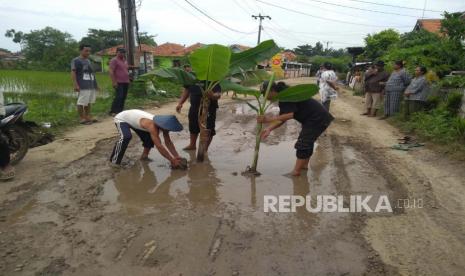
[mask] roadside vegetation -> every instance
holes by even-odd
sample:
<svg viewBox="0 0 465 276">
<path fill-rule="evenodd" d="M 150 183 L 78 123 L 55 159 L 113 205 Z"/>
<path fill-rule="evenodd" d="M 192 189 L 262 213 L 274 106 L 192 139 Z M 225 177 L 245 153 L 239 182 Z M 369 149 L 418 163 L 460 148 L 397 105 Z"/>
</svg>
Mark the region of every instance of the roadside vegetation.
<svg viewBox="0 0 465 276">
<path fill-rule="evenodd" d="M 465 65 L 465 21 L 460 18 L 460 14 L 453 14 L 445 13 L 442 22 L 441 34 L 435 34 L 423 30 L 400 34 L 394 30 L 390 29 L 366 36 L 365 41 L 366 45 L 364 53 L 357 60 L 384 60 L 387 65 L 387 70 L 391 69 L 392 63 L 397 60 L 403 60 L 407 71 L 412 75 L 415 67 L 421 65 L 427 67 L 428 71 L 427 78 L 430 83 L 431 91 L 428 101 L 428 108 L 423 112 L 417 112 L 407 120 L 401 113 L 390 121 L 397 126 L 425 140 L 433 142 L 443 147 L 449 152 L 459 153 L 461 157 L 465 158 L 465 119 L 460 116 L 460 110 L 465 89 L 465 76 L 446 76 L 452 71 L 465 71 Z"/>
</svg>

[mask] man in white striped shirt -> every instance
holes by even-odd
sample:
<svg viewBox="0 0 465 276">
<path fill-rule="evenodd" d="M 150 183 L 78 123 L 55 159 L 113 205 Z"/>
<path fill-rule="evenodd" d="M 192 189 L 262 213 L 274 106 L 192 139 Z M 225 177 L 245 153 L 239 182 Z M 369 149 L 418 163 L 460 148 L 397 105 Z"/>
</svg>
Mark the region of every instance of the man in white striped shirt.
<svg viewBox="0 0 465 276">
<path fill-rule="evenodd" d="M 120 165 L 125 152 L 132 137 L 131 130 L 132 130 L 138 135 L 142 142 L 144 149 L 140 160 L 147 160 L 151 149 L 155 146 L 162 156 L 169 160 L 172 168 L 179 168 L 181 163 L 181 158 L 176 150 L 174 145 L 170 137 L 169 132 L 172 131 L 177 132 L 181 131 L 183 127 L 174 115 L 154 115 L 141 110 L 134 109 L 124 111 L 117 114 L 114 119 L 116 127 L 120 135 L 120 137 L 114 147 L 110 158 L 110 162 L 116 165 Z M 163 132 L 164 144 L 163 145 L 159 136 L 160 132 Z"/>
</svg>

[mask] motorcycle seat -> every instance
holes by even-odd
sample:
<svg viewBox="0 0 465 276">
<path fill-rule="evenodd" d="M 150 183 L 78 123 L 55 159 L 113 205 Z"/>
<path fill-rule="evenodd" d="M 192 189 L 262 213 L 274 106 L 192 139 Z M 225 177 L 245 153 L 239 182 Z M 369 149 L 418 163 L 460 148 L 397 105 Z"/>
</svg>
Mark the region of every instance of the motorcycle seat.
<svg viewBox="0 0 465 276">
<path fill-rule="evenodd" d="M 4 106 L 5 110 L 5 117 L 6 117 L 19 112 L 24 112 L 27 108 L 26 104 L 22 103 L 11 103 Z"/>
</svg>

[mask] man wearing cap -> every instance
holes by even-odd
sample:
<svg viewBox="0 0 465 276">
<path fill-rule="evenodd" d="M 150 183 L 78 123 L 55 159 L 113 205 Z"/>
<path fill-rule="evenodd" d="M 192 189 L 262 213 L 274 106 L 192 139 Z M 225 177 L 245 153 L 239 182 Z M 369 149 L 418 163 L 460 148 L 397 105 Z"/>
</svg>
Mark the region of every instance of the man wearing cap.
<svg viewBox="0 0 465 276">
<path fill-rule="evenodd" d="M 109 72 L 112 82 L 112 84 L 115 89 L 115 96 L 111 108 L 110 115 L 114 115 L 124 110 L 124 106 L 127 95 L 129 83 L 130 81 L 129 77 L 128 66 L 125 56 L 126 50 L 121 47 L 117 48 L 116 56 L 110 62 L 109 68 Z"/>
<path fill-rule="evenodd" d="M 142 142 L 144 149 L 140 160 L 147 160 L 150 150 L 155 146 L 162 156 L 169 160 L 172 168 L 179 168 L 181 163 L 181 158 L 177 152 L 173 143 L 169 135 L 169 131 L 180 132 L 183 128 L 175 115 L 154 115 L 144 111 L 135 109 L 119 112 L 114 119 L 116 127 L 119 133 L 120 137 L 114 147 L 110 158 L 110 162 L 116 165 L 120 165 L 125 152 L 132 137 L 131 129 L 138 135 Z M 159 136 L 160 132 L 163 132 L 164 144 L 163 145 Z"/>
</svg>

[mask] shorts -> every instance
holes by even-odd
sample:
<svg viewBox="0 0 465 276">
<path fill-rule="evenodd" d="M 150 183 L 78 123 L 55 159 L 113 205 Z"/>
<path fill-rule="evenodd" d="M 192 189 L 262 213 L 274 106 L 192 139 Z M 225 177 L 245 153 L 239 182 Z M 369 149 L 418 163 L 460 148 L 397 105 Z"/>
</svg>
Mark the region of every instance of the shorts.
<svg viewBox="0 0 465 276">
<path fill-rule="evenodd" d="M 319 127 L 309 126 L 305 126 L 303 125 L 297 141 L 294 147 L 296 150 L 296 157 L 299 159 L 307 159 L 311 157 L 313 153 L 314 147 L 315 142 L 318 138 L 327 128 L 330 124 L 330 122 L 326 123 L 328 124 L 323 124 Z"/>
<path fill-rule="evenodd" d="M 85 106 L 89 106 L 87 105 L 91 104 L 95 103 L 96 97 L 96 90 L 92 89 L 86 89 L 84 90 L 80 90 L 78 97 L 77 104 L 78 105 Z"/>
<path fill-rule="evenodd" d="M 380 109 L 381 105 L 382 97 L 381 93 L 376 93 L 366 92 L 365 96 L 365 100 L 366 108 Z"/>
<path fill-rule="evenodd" d="M 198 121 L 199 106 L 191 106 L 189 110 L 188 118 L 189 122 L 189 132 L 192 134 L 198 134 L 200 133 L 200 129 Z M 216 125 L 216 108 L 209 108 L 208 114 L 207 117 L 207 127 L 211 132 L 210 131 L 211 136 L 217 135 L 215 129 Z"/>
</svg>

